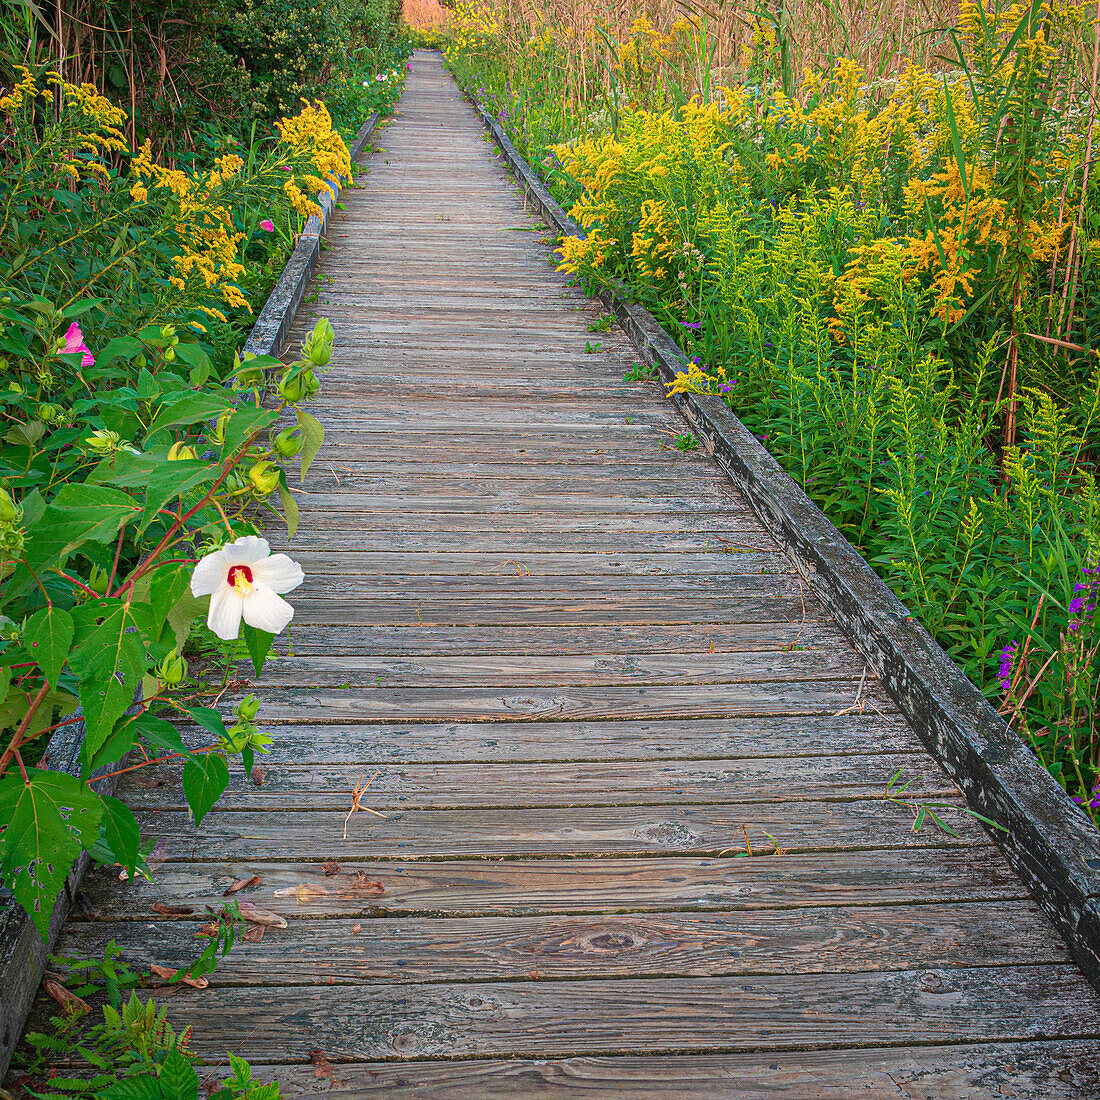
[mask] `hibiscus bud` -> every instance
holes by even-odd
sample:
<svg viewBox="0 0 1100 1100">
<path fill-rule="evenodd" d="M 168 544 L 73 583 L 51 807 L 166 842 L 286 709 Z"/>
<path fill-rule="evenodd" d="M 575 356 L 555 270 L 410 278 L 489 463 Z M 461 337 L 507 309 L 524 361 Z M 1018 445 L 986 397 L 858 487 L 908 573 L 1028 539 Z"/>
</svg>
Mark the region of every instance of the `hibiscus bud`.
<svg viewBox="0 0 1100 1100">
<path fill-rule="evenodd" d="M 46 422 L 50 422 L 55 419 L 58 413 L 58 410 L 53 404 L 43 403 L 38 405 L 36 412 L 38 418 Z"/>
<path fill-rule="evenodd" d="M 254 720 L 258 713 L 260 702 L 255 696 L 250 694 L 238 703 L 235 709 L 235 714 L 244 722 L 250 722 Z"/>
<path fill-rule="evenodd" d="M 300 428 L 295 427 L 283 430 L 277 434 L 274 441 L 276 449 L 281 456 L 288 458 L 296 456 L 302 449 L 304 441 Z"/>
<path fill-rule="evenodd" d="M 227 411 L 220 416 L 211 432 L 211 437 L 214 442 L 220 444 L 225 440 L 225 432 L 231 413 Z"/>
<path fill-rule="evenodd" d="M 15 527 L 2 527 L 0 531 L 0 554 L 6 557 L 17 557 L 22 554 L 24 545 L 24 534 L 21 528 Z"/>
<path fill-rule="evenodd" d="M 178 686 L 185 679 L 187 672 L 187 664 L 184 658 L 178 654 L 174 647 L 169 652 L 161 663 L 155 670 L 155 676 L 162 683 L 169 687 Z"/>
<path fill-rule="evenodd" d="M 105 429 L 94 431 L 84 442 L 92 451 L 104 455 L 117 452 L 120 448 L 122 441 L 118 433 Z"/>
<path fill-rule="evenodd" d="M 164 358 L 166 362 L 170 362 L 174 360 L 176 356 L 175 350 L 173 346 L 169 346 L 164 352 Z"/>
<path fill-rule="evenodd" d="M 191 446 L 178 441 L 169 449 L 167 457 L 169 461 L 184 460 L 192 460 L 198 457 L 195 449 Z"/>
<path fill-rule="evenodd" d="M 266 496 L 278 489 L 280 482 L 280 473 L 278 468 L 271 462 L 264 460 L 255 463 L 249 470 L 248 477 L 257 496 Z"/>
<path fill-rule="evenodd" d="M 234 471 L 227 476 L 223 484 L 230 493 L 237 493 L 241 491 L 246 487 L 244 481 L 239 474 Z"/>
<path fill-rule="evenodd" d="M 176 331 L 175 326 L 170 324 L 165 325 L 160 327 L 160 334 L 163 339 L 170 340 L 175 335 Z"/>
<path fill-rule="evenodd" d="M 18 522 L 22 517 L 22 510 L 14 501 L 10 494 L 4 489 L 0 487 L 0 523 L 9 524 Z"/>
<path fill-rule="evenodd" d="M 313 372 L 309 371 L 303 375 L 305 387 L 305 395 L 307 398 L 313 395 L 320 387 L 320 383 Z"/>
<path fill-rule="evenodd" d="M 305 390 L 304 383 L 301 374 L 292 377 L 289 369 L 283 376 L 278 386 L 278 392 L 289 404 L 295 404 L 302 400 Z"/>
<path fill-rule="evenodd" d="M 106 595 L 109 579 L 106 570 L 98 566 L 93 565 L 87 583 L 87 587 L 91 589 L 98 595 L 102 596 Z"/>
</svg>

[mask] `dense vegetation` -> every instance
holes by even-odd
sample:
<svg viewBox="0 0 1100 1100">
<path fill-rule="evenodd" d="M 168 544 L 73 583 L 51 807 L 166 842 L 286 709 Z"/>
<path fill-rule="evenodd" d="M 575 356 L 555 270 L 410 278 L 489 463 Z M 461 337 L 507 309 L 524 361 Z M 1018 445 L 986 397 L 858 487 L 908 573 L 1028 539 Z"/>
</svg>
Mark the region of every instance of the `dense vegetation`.
<svg viewBox="0 0 1100 1100">
<path fill-rule="evenodd" d="M 323 439 L 323 426 L 304 409 L 333 353 L 332 327 L 322 320 L 290 363 L 236 354 L 322 190 L 348 183 L 353 172 L 345 139 L 375 108 L 390 109 L 404 84 L 405 52 L 389 0 L 338 0 L 317 4 L 213 0 L 209 4 L 89 3 L 56 7 L 0 4 L 0 301 L 0 877 L 45 938 L 57 892 L 81 851 L 129 876 L 142 873 L 155 838 L 143 837 L 128 805 L 99 791 L 92 776 L 179 759 L 184 794 L 197 823 L 224 792 L 232 761 L 248 769 L 271 742 L 256 726 L 258 699 L 245 698 L 227 726 L 194 674 L 197 645 L 228 667 L 247 650 L 257 668 L 293 611 L 282 597 L 301 582 L 301 568 L 261 539 L 265 522 L 297 526 L 297 508 L 283 469 L 293 459 L 304 473 Z M 196 1087 L 186 1047 L 151 1001 L 120 999 L 119 967 L 108 958 L 96 969 L 106 1004 L 100 1023 L 64 995 L 59 1037 L 39 1037 L 71 1051 L 78 1040 L 100 1077 L 63 1090 L 97 1094 L 119 1076 L 150 1077 L 147 1092 L 123 1091 L 127 1097 L 171 1095 L 166 1074 L 186 1093 Z M 42 753 L 53 732 L 82 719 L 81 774 L 48 770 Z M 173 980 L 196 980 L 233 941 L 241 919 L 227 910 L 195 967 Z M 224 1095 L 278 1095 L 248 1083 L 242 1062 Z"/>
<path fill-rule="evenodd" d="M 656 10 L 628 25 L 568 4 L 529 11 L 503 5 L 461 5 L 450 28 L 446 56 L 463 85 L 493 111 L 587 233 L 561 242 L 564 268 L 593 283 L 620 279 L 674 331 L 691 362 L 676 388 L 720 394 L 861 550 L 1094 820 L 1098 819 L 1100 643 L 1095 618 L 1100 517 L 1094 475 L 1100 432 L 1100 376 L 1095 351 L 1100 304 L 1095 248 L 1100 216 L 1093 156 L 1099 28 L 1080 7 L 1042 1 L 982 7 L 965 0 L 956 27 L 907 38 L 892 18 L 857 27 L 826 5 L 799 23 L 758 8 L 735 34 L 706 9 L 686 14 Z"/>
</svg>

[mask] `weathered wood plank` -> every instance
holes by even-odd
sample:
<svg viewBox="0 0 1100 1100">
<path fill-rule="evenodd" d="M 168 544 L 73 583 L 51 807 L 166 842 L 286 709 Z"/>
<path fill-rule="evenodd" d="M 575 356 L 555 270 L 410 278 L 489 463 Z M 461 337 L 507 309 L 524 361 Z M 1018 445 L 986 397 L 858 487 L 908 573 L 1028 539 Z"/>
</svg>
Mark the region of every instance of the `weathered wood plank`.
<svg viewBox="0 0 1100 1100">
<path fill-rule="evenodd" d="M 893 1042 L 912 1043 L 937 1037 L 966 1042 L 1088 1037 L 1100 1035 L 1100 1009 L 1093 991 L 1076 967 L 1065 965 L 841 974 L 764 975 L 733 981 L 724 978 L 607 980 L 548 982 L 392 985 L 384 983 L 282 988 L 278 1000 L 231 987 L 219 990 L 216 1006 L 202 991 L 189 991 L 169 1000 L 169 1019 L 194 1025 L 192 1049 L 208 1057 L 222 1057 L 227 1046 L 246 1059 L 260 1059 L 274 1049 L 300 1058 L 315 1048 L 338 1060 L 506 1055 L 520 1046 L 532 1055 L 645 1051 L 654 1052 L 811 1048 L 826 1044 L 840 1048 Z"/>
<path fill-rule="evenodd" d="M 907 809 L 879 800 L 846 802 L 797 801 L 768 803 L 626 806 L 589 806 L 578 812 L 570 807 L 538 807 L 387 811 L 384 818 L 359 812 L 343 836 L 346 811 L 278 809 L 259 814 L 214 808 L 196 829 L 186 813 L 170 810 L 144 810 L 140 823 L 164 841 L 169 860 L 192 859 L 199 846 L 226 859 L 264 861 L 316 859 L 319 845 L 330 859 L 421 859 L 543 856 L 580 857 L 681 854 L 736 859 L 735 852 L 769 853 L 776 842 L 783 852 L 819 852 L 821 862 L 846 859 L 851 849 L 983 846 L 990 843 L 979 825 L 955 808 L 941 812 L 958 837 L 945 836 L 930 824 L 915 834 L 911 827 L 913 816 Z M 367 794 L 361 804 L 375 809 L 375 799 Z M 783 864 L 785 855 L 768 856 Z"/>
<path fill-rule="evenodd" d="M 389 765 L 381 768 L 371 784 L 370 805 L 376 809 L 466 807 L 630 805 L 771 802 L 782 789 L 791 803 L 806 800 L 836 801 L 880 797 L 893 774 L 903 768 L 910 798 L 954 797 L 958 792 L 936 764 L 920 754 L 886 756 L 788 758 L 743 761 L 724 759 L 695 762 L 670 761 L 657 768 L 652 761 L 615 763 L 459 764 Z M 233 811 L 281 809 L 289 805 L 305 809 L 347 810 L 350 791 L 363 775 L 363 764 L 280 764 L 263 759 L 263 784 L 258 786 L 240 771 L 234 771 L 229 789 L 218 806 Z M 166 765 L 140 771 L 124 788 L 129 806 L 185 810 L 178 765 Z"/>
<path fill-rule="evenodd" d="M 979 903 L 803 909 L 795 922 L 787 909 L 714 915 L 680 913 L 456 919 L 452 918 L 296 919 L 288 931 L 269 930 L 259 944 L 241 943 L 209 978 L 212 985 L 258 987 L 367 981 L 408 982 L 656 977 L 710 977 L 745 974 L 799 974 L 971 966 L 1056 965 L 1067 962 L 1067 948 L 1032 902 L 999 900 Z M 150 963 L 180 968 L 195 958 L 197 939 L 192 921 L 73 922 L 66 933 L 65 953 L 94 958 L 114 939 L 132 966 L 147 968 Z"/>
<path fill-rule="evenodd" d="M 596 652 L 608 654 L 635 654 L 647 652 L 730 652 L 750 650 L 821 649 L 845 644 L 845 638 L 832 624 L 806 621 L 748 623 L 616 624 L 581 623 L 514 626 L 510 624 L 447 626 L 416 624 L 415 607 L 410 621 L 380 625 L 364 622 L 338 624 L 311 622 L 305 631 L 301 615 L 277 644 L 297 654 L 332 651 L 338 645 L 344 653 L 431 654 L 586 654 Z"/>
<path fill-rule="evenodd" d="M 198 856 L 193 833 L 176 848 L 180 860 L 157 863 L 161 855 L 172 855 L 172 845 L 164 842 L 155 854 L 156 882 L 120 882 L 115 871 L 94 867 L 85 879 L 84 893 L 100 921 L 160 919 L 151 906 L 154 902 L 193 908 L 202 920 L 205 905 L 221 906 L 228 886 L 259 873 L 261 886 L 235 895 L 291 919 L 311 917 L 462 916 L 591 913 L 784 909 L 801 912 L 804 908 L 863 906 L 873 897 L 877 905 L 1027 899 L 1028 894 L 994 846 L 893 849 L 845 852 L 830 859 L 817 852 L 745 859 L 654 856 L 649 858 L 489 860 L 342 860 L 341 875 L 325 877 L 319 862 L 337 857 L 319 836 L 312 851 L 299 862 L 255 860 L 250 853 L 238 861 L 210 861 L 217 849 L 204 847 L 207 859 Z M 313 887 L 298 895 L 298 886 Z"/>
<path fill-rule="evenodd" d="M 581 1057 L 564 1059 L 345 1063 L 334 1066 L 330 1077 L 310 1064 L 253 1066 L 256 1081 L 279 1080 L 284 1095 L 294 1096 L 332 1089 L 343 1095 L 382 1096 L 392 1100 L 553 1100 L 576 1096 L 628 1096 L 637 1100 L 845 1100 L 947 1100 L 1001 1100 L 1012 1096 L 1056 1100 L 1090 1100 L 1100 1093 L 1100 1041 L 1089 1039 L 849 1050 L 742 1053 L 684 1056 Z"/>
<path fill-rule="evenodd" d="M 326 688 L 341 685 L 415 688 L 444 685 L 492 687 L 521 684 L 543 688 L 556 685 L 676 685 L 765 682 L 793 680 L 858 680 L 866 667 L 851 651 L 834 649 L 802 650 L 771 653 L 679 653 L 671 656 L 650 654 L 561 656 L 427 656 L 415 658 L 382 655 L 320 654 L 312 656 L 277 656 L 270 658 L 262 678 L 267 687 L 309 686 Z M 241 664 L 242 676 L 249 677 L 251 665 Z"/>
<path fill-rule="evenodd" d="M 894 708 L 876 683 L 830 680 L 821 682 L 785 682 L 639 686 L 559 687 L 547 690 L 536 686 L 495 689 L 491 687 L 396 688 L 388 687 L 294 689 L 273 687 L 264 691 L 261 715 L 264 722 L 372 722 L 461 720 L 474 721 L 558 721 L 572 719 L 611 720 L 634 718 L 683 718 L 721 719 L 740 716 L 805 715 L 837 715 L 841 710 L 861 709 L 890 714 Z M 226 705 L 236 703 L 237 694 L 225 696 Z"/>
</svg>

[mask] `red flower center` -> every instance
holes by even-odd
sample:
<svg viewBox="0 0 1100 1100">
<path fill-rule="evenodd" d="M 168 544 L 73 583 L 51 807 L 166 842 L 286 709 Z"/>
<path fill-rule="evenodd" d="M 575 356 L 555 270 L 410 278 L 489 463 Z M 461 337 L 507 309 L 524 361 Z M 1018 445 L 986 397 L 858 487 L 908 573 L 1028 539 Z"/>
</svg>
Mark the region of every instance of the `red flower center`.
<svg viewBox="0 0 1100 1100">
<path fill-rule="evenodd" d="M 243 595 L 250 591 L 253 583 L 253 575 L 251 569 L 246 565 L 238 564 L 230 567 L 227 576 L 227 583 Z"/>
</svg>

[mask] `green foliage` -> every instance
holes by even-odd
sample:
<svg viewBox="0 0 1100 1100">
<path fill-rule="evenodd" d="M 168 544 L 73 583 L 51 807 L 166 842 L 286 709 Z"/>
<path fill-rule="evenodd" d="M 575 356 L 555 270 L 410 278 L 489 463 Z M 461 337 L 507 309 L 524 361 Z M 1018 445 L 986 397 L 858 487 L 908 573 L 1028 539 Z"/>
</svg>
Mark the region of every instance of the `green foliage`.
<svg viewBox="0 0 1100 1100">
<path fill-rule="evenodd" d="M 190 1028 L 178 1033 L 167 1019 L 167 1004 L 141 998 L 136 990 L 146 981 L 126 964 L 115 942 L 108 943 L 102 959 L 83 960 L 52 957 L 51 968 L 64 976 L 66 1009 L 49 1020 L 50 1032 L 29 1033 L 17 1058 L 20 1075 L 31 1083 L 31 1094 L 49 1100 L 94 1096 L 117 1100 L 197 1100 L 201 1087 L 214 1076 L 200 1078 L 195 1066 L 199 1060 L 188 1051 Z M 245 928 L 236 904 L 229 904 L 209 923 L 213 933 L 200 956 L 190 965 L 176 971 L 169 981 L 173 984 L 211 974 Z M 203 1088 L 202 1094 L 225 1100 L 278 1100 L 279 1085 L 254 1083 L 251 1068 L 245 1060 L 229 1055 L 231 1074 L 213 1091 Z M 62 1057 L 72 1065 L 73 1076 L 48 1076 L 51 1064 Z"/>
<path fill-rule="evenodd" d="M 503 32 L 491 10 L 461 12 L 446 54 L 461 83 L 492 111 L 588 236 L 561 242 L 565 267 L 594 285 L 622 279 L 676 336 L 691 364 L 675 388 L 721 396 L 875 567 L 1084 809 L 1100 819 L 1100 637 L 1096 623 L 1100 522 L 1094 473 L 1100 434 L 1100 365 L 1094 352 L 1100 309 L 1095 240 L 1100 230 L 1100 185 L 1084 173 L 1083 133 L 1093 105 L 1070 78 L 1081 31 L 1074 15 L 1034 5 L 960 6 L 956 70 L 947 80 L 912 68 L 891 87 L 870 88 L 853 62 L 840 61 L 832 73 L 809 73 L 798 90 L 780 49 L 787 30 L 759 11 L 766 46 L 745 81 L 669 111 L 657 91 L 636 98 L 655 110 L 608 101 L 607 88 L 628 77 L 622 47 L 607 43 L 619 67 L 605 79 L 593 72 L 586 102 L 571 99 L 584 80 L 568 70 L 568 30 L 548 24 L 528 38 Z M 635 367 L 627 381 L 649 376 Z"/>
</svg>

